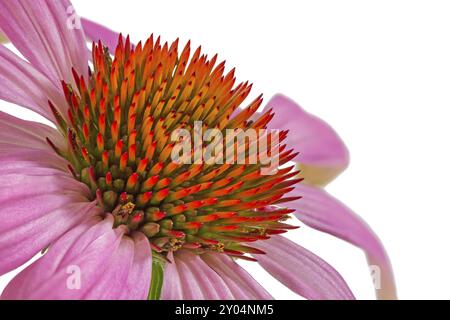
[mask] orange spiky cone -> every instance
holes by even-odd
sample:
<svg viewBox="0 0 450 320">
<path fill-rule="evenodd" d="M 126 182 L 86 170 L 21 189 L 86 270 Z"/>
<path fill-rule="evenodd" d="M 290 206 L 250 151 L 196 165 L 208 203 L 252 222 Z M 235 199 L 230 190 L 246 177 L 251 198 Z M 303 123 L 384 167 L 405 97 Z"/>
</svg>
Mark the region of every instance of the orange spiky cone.
<svg viewBox="0 0 450 320">
<path fill-rule="evenodd" d="M 178 40 L 170 45 L 152 37 L 134 47 L 121 36 L 113 58 L 101 43 L 93 44 L 93 70 L 88 80 L 73 72 L 76 89 L 63 82 L 63 87 L 69 107 L 67 124 L 59 116 L 60 127 L 67 130 L 69 153 L 65 156 L 70 160 L 72 173 L 90 187 L 99 204 L 114 215 L 116 225 L 127 225 L 130 229 L 142 231 L 149 239 L 154 250 L 162 253 L 183 247 L 192 250 L 212 250 L 243 258 L 246 253 L 263 253 L 244 243 L 267 239 L 273 234 L 282 233 L 293 227 L 284 223 L 291 211 L 282 207 L 271 207 L 293 199 L 283 197 L 298 180 L 290 179 L 297 174 L 292 167 L 279 170 L 276 174 L 267 176 L 260 174 L 261 164 L 187 164 L 175 163 L 170 156 L 175 145 L 170 139 L 172 132 L 180 127 L 192 132 L 196 121 L 202 121 L 204 127 L 217 129 L 224 133 L 228 129 L 264 129 L 273 116 L 271 111 L 256 118 L 256 112 L 263 100 L 260 95 L 246 109 L 231 117 L 249 95 L 252 86 L 247 83 L 235 84 L 234 70 L 224 75 L 225 63 L 216 65 L 217 55 L 210 59 L 198 49 L 191 55 L 190 42 L 178 53 Z M 291 150 L 284 150 L 286 146 L 280 144 L 288 132 L 282 132 L 278 144 L 269 146 L 280 150 L 280 166 L 296 156 Z M 237 153 L 246 153 L 248 158 L 251 142 L 247 142 Z"/>
</svg>

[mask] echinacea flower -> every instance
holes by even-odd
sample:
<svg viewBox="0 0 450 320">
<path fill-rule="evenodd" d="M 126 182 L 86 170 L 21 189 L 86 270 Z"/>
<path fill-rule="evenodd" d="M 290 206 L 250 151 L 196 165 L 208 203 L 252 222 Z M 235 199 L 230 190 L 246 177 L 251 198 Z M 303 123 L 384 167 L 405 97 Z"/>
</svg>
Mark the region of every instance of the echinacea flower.
<svg viewBox="0 0 450 320">
<path fill-rule="evenodd" d="M 198 49 L 191 54 L 190 42 L 178 51 L 178 41 L 168 44 L 152 37 L 136 45 L 105 28 L 83 19 L 83 28 L 69 28 L 67 23 L 68 1 L 0 1 L 0 29 L 26 60 L 0 45 L 0 98 L 35 111 L 54 123 L 56 129 L 0 113 L 0 254 L 0 275 L 16 269 L 43 250 L 43 255 L 15 277 L 1 294 L 3 299 L 268 299 L 272 296 L 237 263 L 236 258 L 255 261 L 294 292 L 308 299 L 354 299 L 353 294 L 339 273 L 319 257 L 281 235 L 292 228 L 286 221 L 293 213 L 308 226 L 335 235 L 365 250 L 370 264 L 377 265 L 381 271 L 381 285 L 377 290 L 378 298 L 395 299 L 395 290 L 390 263 L 381 244 L 371 229 L 349 209 L 319 188 L 338 175 L 348 164 L 348 152 L 341 140 L 327 124 L 302 110 L 298 105 L 281 95 L 274 97 L 259 115 L 262 97 L 257 98 L 244 110 L 237 109 L 250 94 L 251 85 L 247 83 L 235 84 L 234 70 L 226 74 L 224 62 L 216 65 L 217 55 L 210 59 Z M 172 161 L 170 156 L 175 146 L 169 139 L 173 130 L 181 127 L 191 131 L 195 122 L 200 120 L 215 129 L 275 128 L 281 130 L 279 142 L 270 146 L 280 148 L 279 169 L 274 175 L 261 175 L 260 164 L 182 164 Z M 304 180 L 301 184 L 295 166 L 284 166 L 291 161 L 297 162 Z M 85 33 L 93 41 L 92 52 L 87 49 Z"/>
</svg>

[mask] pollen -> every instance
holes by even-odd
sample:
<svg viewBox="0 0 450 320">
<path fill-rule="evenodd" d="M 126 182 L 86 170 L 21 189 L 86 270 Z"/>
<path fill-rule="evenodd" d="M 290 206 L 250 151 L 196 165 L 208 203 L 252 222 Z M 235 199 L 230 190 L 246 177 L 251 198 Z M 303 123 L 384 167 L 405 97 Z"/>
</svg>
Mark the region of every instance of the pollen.
<svg viewBox="0 0 450 320">
<path fill-rule="evenodd" d="M 67 122 L 55 112 L 59 126 L 65 131 L 69 151 L 65 156 L 71 163 L 69 168 L 75 178 L 86 184 L 104 211 L 112 213 L 115 219 L 115 226 L 126 225 L 130 231 L 140 231 L 148 237 L 154 251 L 164 253 L 182 248 L 199 252 L 214 251 L 245 259 L 247 253 L 264 253 L 244 244 L 267 239 L 295 227 L 285 223 L 292 211 L 281 205 L 295 199 L 285 196 L 299 180 L 294 178 L 298 173 L 294 167 L 282 167 L 297 155 L 283 144 L 288 132 L 281 132 L 279 141 L 268 146 L 270 150 L 279 149 L 279 170 L 273 175 L 263 175 L 260 163 L 175 163 L 171 156 L 176 143 L 170 139 L 173 131 L 182 128 L 194 134 L 196 122 L 201 121 L 204 128 L 217 129 L 224 134 L 226 130 L 265 129 L 273 116 L 272 110 L 258 116 L 257 111 L 262 103 L 262 96 L 257 97 L 244 109 L 239 108 L 249 96 L 252 86 L 248 82 L 236 84 L 235 71 L 226 72 L 225 62 L 217 63 L 217 54 L 210 59 L 198 48 L 191 54 L 190 41 L 179 51 L 179 40 L 169 44 L 151 36 L 145 43 L 131 44 L 130 39 L 121 36 L 113 54 L 101 42 L 92 44 L 93 63 L 88 80 L 73 71 L 75 87 L 62 81 L 65 96 L 69 106 Z M 235 159 L 243 152 L 250 156 L 251 142 L 247 142 L 237 149 Z"/>
</svg>

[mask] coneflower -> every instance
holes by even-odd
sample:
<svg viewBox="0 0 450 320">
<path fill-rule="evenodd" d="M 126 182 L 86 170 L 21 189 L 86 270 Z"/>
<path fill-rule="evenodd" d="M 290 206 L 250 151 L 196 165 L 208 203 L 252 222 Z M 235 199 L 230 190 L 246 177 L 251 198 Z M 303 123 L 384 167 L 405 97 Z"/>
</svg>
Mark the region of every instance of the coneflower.
<svg viewBox="0 0 450 320">
<path fill-rule="evenodd" d="M 132 47 L 128 36 L 125 41 L 120 37 L 112 60 L 108 49 L 100 43 L 93 45 L 93 70 L 88 80 L 73 71 L 76 88 L 66 83 L 62 83 L 68 105 L 68 122 L 50 105 L 62 131 L 67 133 L 67 152 L 54 148 L 56 152 L 70 162 L 69 167 L 75 178 L 86 184 L 105 212 L 112 212 L 116 227 L 122 225 L 145 234 L 156 252 L 172 252 L 181 249 L 189 249 L 195 252 L 217 252 L 254 260 L 244 253 L 264 253 L 244 244 L 267 239 L 273 234 L 280 234 L 294 227 L 284 223 L 293 211 L 283 207 L 274 210 L 271 206 L 299 198 L 283 198 L 301 179 L 291 179 L 300 173 L 291 166 L 272 175 L 263 175 L 260 171 L 261 164 L 184 164 L 174 162 L 171 156 L 176 143 L 171 140 L 171 133 L 180 127 L 193 132 L 195 122 L 201 121 L 206 128 L 215 128 L 221 131 L 233 129 L 260 129 L 266 127 L 272 116 L 270 111 L 250 120 L 261 105 L 262 98 L 258 97 L 243 111 L 230 118 L 250 93 L 251 85 L 245 82 L 235 86 L 234 70 L 224 75 L 225 63 L 216 65 L 217 55 L 210 60 L 197 49 L 191 57 L 189 43 L 178 54 L 178 40 L 169 45 L 151 37 L 145 43 Z M 292 149 L 279 154 L 279 164 L 284 165 L 296 156 Z M 242 151 L 249 158 L 249 143 L 245 143 Z M 271 145 L 272 149 L 283 149 L 287 146 Z M 238 146 L 235 140 L 231 149 Z M 282 132 L 281 141 L 287 134 Z M 55 146 L 49 138 L 49 145 Z"/>
<path fill-rule="evenodd" d="M 26 107 L 39 113 L 54 123 L 58 130 L 39 124 L 25 121 L 0 113 L 0 219 L 0 275 L 13 270 L 42 250 L 43 256 L 15 277 L 1 295 L 5 299 L 270 299 L 271 295 L 234 261 L 240 259 L 255 261 L 296 293 L 311 299 L 354 299 L 352 293 L 340 275 L 321 258 L 279 235 L 297 227 L 287 223 L 293 212 L 310 226 L 339 236 L 365 249 L 370 261 L 381 269 L 381 286 L 377 290 L 380 298 L 396 298 L 389 261 L 378 239 L 360 219 L 330 196 L 310 185 L 327 182 L 345 168 L 348 162 L 348 154 L 340 139 L 328 125 L 306 113 L 282 96 L 276 96 L 260 114 L 261 95 L 243 109 L 239 108 L 249 96 L 252 86 L 248 83 L 235 84 L 234 70 L 225 73 L 225 63 L 218 63 L 218 55 L 208 58 L 199 48 L 192 52 L 189 41 L 180 51 L 178 39 L 170 45 L 152 37 L 134 46 L 131 41 L 87 20 L 83 20 L 84 28 L 69 28 L 66 23 L 69 1 L 22 1 L 0 1 L 0 28 L 28 61 L 23 60 L 1 45 L 0 50 L 0 98 Z M 266 133 L 241 145 L 223 140 L 233 161 L 201 162 L 179 162 L 172 159 L 180 140 L 173 140 L 173 133 L 180 129 L 195 135 L 198 122 L 205 129 L 214 129 L 219 132 L 242 130 L 262 130 Z M 258 144 L 267 138 L 268 154 L 277 156 L 276 169 L 270 174 L 262 174 L 263 164 L 249 161 L 254 154 L 253 144 Z M 302 122 L 302 127 L 286 128 L 282 108 L 289 109 L 289 117 Z M 92 68 L 89 64 L 84 30 L 92 40 Z M 300 162 L 303 176 L 290 161 Z M 291 148 L 297 145 L 302 152 L 302 141 L 304 157 Z M 276 139 L 269 128 L 278 128 Z M 246 162 L 237 161 L 243 153 Z M 307 185 L 298 184 L 304 179 Z"/>
</svg>

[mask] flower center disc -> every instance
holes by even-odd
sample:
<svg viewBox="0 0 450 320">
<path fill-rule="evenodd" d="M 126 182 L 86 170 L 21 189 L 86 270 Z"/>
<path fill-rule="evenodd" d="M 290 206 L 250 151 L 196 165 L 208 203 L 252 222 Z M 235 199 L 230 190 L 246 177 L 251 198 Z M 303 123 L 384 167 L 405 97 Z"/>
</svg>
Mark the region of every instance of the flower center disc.
<svg viewBox="0 0 450 320">
<path fill-rule="evenodd" d="M 72 163 L 70 167 L 75 177 L 89 186 L 103 208 L 114 215 L 116 226 L 126 225 L 147 235 L 155 251 L 172 251 L 181 247 L 198 250 L 211 250 L 241 257 L 246 253 L 256 253 L 260 251 L 242 244 L 269 238 L 271 234 L 280 234 L 293 227 L 283 222 L 293 210 L 273 206 L 294 199 L 282 197 L 300 180 L 290 179 L 299 173 L 292 171 L 293 167 L 279 169 L 274 175 L 261 175 L 261 164 L 183 164 L 172 161 L 171 153 L 176 144 L 171 141 L 171 133 L 180 127 L 192 132 L 195 121 L 202 121 L 205 128 L 214 128 L 223 132 L 227 129 L 264 129 L 273 116 L 270 110 L 255 120 L 250 120 L 262 102 L 262 97 L 258 97 L 243 111 L 232 117 L 234 112 L 250 93 L 251 85 L 242 83 L 235 86 L 234 70 L 224 75 L 225 63 L 216 64 L 217 56 L 209 60 L 198 48 L 191 57 L 189 43 L 178 54 L 178 40 L 171 44 L 160 45 L 159 37 L 155 42 L 151 36 L 143 46 L 140 42 L 134 49 L 128 38 L 124 41 L 121 35 L 113 59 L 106 47 L 99 43 L 93 45 L 93 70 L 88 80 L 73 71 L 76 89 L 63 82 L 63 87 L 69 107 L 67 124 L 58 116 L 60 126 L 67 134 L 69 149 L 66 158 Z M 294 157 L 292 150 L 284 151 L 286 146 L 271 145 L 280 149 L 279 164 L 283 165 Z M 279 141 L 283 141 L 288 132 L 281 132 Z"/>
</svg>

